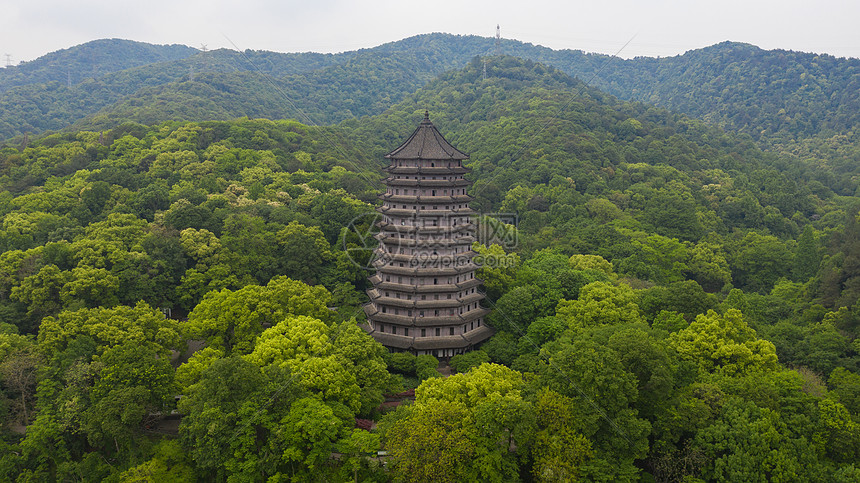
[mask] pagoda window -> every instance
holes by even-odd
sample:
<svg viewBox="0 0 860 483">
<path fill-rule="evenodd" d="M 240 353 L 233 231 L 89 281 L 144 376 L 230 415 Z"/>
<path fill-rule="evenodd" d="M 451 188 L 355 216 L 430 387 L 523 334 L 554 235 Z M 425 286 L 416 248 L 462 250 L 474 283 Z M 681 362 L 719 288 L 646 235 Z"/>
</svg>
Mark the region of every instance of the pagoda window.
<svg viewBox="0 0 860 483">
<path fill-rule="evenodd" d="M 440 328 L 436 328 L 435 330 L 435 334 L 436 336 L 440 336 L 441 334 L 441 330 Z"/>
<path fill-rule="evenodd" d="M 409 336 L 409 330 L 408 328 L 404 328 L 404 334 L 405 336 Z"/>
<path fill-rule="evenodd" d="M 397 333 L 397 328 L 396 326 L 392 326 L 392 328 L 391 333 L 396 335 Z"/>
<path fill-rule="evenodd" d="M 454 327 L 450 327 L 449 331 L 449 335 L 453 336 L 454 334 L 455 336 L 455 331 Z"/>
<path fill-rule="evenodd" d="M 398 276 L 397 281 L 397 283 L 402 283 L 402 277 L 400 276 Z"/>
<path fill-rule="evenodd" d="M 408 310 L 408 316 L 411 317 L 412 317 L 413 313 L 412 314 L 412 310 Z"/>
<path fill-rule="evenodd" d="M 421 329 L 421 337 L 426 337 L 426 329 Z"/>
<path fill-rule="evenodd" d="M 419 313 L 419 317 L 424 317 L 424 312 L 422 309 Z"/>
<path fill-rule="evenodd" d="M 439 312 L 438 309 L 436 310 L 434 310 L 434 316 L 439 316 Z"/>
<path fill-rule="evenodd" d="M 438 278 L 434 278 L 434 285 L 437 285 L 438 283 Z"/>
<path fill-rule="evenodd" d="M 385 306 L 382 306 L 382 313 L 386 313 L 387 311 Z"/>
</svg>

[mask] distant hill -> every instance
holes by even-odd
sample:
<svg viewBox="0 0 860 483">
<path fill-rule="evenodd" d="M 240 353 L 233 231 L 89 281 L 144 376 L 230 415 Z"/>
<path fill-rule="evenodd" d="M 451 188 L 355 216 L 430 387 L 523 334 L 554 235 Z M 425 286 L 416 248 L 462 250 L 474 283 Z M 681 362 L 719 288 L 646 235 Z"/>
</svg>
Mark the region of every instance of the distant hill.
<svg viewBox="0 0 860 483">
<path fill-rule="evenodd" d="M 120 39 L 100 39 L 50 53 L 31 61 L 0 69 L 0 93 L 5 92 L 14 87 L 40 83 L 57 82 L 65 85 L 70 81 L 74 86 L 88 79 L 101 77 L 110 73 L 154 63 L 183 59 L 196 54 L 199 50 L 183 45 L 157 45 Z"/>
<path fill-rule="evenodd" d="M 781 50 L 766 50 L 747 44 L 726 42 L 706 48 L 690 51 L 680 56 L 659 59 L 645 58 L 610 62 L 595 85 L 620 97 L 675 109 L 729 129 L 748 134 L 755 139 L 798 139 L 821 134 L 825 135 L 852 130 L 860 123 L 860 59 L 845 58 Z"/>
<path fill-rule="evenodd" d="M 0 97 L 0 138 L 61 129 L 75 123 L 75 128 L 108 128 L 120 121 L 156 122 L 169 119 L 184 120 L 225 119 L 243 116 L 289 117 L 313 124 L 335 123 L 348 118 L 379 114 L 446 70 L 461 68 L 477 56 L 493 56 L 494 38 L 435 33 L 415 36 L 369 49 L 337 54 L 214 51 L 204 53 L 172 46 L 180 58 L 156 61 L 142 54 L 132 60 L 134 49 L 145 51 L 146 44 L 128 43 L 129 68 L 111 64 L 116 71 L 82 81 L 68 89 L 64 77 L 49 69 L 53 58 L 66 58 L 74 71 L 109 70 L 101 65 L 87 67 L 88 52 L 123 46 L 123 41 L 97 41 L 46 56 L 32 63 L 42 66 L 28 78 L 21 66 L 18 79 Z M 860 121 L 860 60 L 779 50 L 768 51 L 746 44 L 726 42 L 673 57 L 622 59 L 574 50 L 555 50 L 513 40 L 502 40 L 500 47 L 502 53 L 550 65 L 622 99 L 639 101 L 672 109 L 751 136 L 763 146 L 782 145 L 817 136 L 826 137 L 853 131 Z M 161 46 L 148 46 L 158 53 Z M 815 156 L 825 155 L 816 147 Z M 785 152 L 796 148 L 782 146 Z"/>
</svg>

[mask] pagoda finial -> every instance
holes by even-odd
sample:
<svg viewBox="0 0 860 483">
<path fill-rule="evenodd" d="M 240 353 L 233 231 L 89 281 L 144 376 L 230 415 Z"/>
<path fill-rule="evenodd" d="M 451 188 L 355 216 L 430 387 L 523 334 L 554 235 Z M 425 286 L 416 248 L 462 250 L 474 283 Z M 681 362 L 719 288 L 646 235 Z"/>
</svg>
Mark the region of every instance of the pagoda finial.
<svg viewBox="0 0 860 483">
<path fill-rule="evenodd" d="M 424 119 L 425 121 L 429 121 L 429 110 L 426 110 L 425 108 Z"/>
</svg>

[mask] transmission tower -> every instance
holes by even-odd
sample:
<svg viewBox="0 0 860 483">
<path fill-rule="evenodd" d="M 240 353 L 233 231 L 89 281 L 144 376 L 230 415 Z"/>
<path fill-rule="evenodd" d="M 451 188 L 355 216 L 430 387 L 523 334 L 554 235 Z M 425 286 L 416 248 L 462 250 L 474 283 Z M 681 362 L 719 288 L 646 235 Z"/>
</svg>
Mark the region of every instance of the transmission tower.
<svg viewBox="0 0 860 483">
<path fill-rule="evenodd" d="M 208 48 L 206 44 L 201 43 L 201 47 L 203 63 L 203 67 L 202 70 L 204 71 L 208 71 L 209 69 L 207 51 L 208 53 Z"/>
<path fill-rule="evenodd" d="M 494 52 L 496 56 L 500 55 L 501 51 L 500 46 L 500 27 L 498 23 L 497 25 L 495 39 L 494 48 Z"/>
<path fill-rule="evenodd" d="M 11 67 L 12 65 L 11 55 L 7 53 L 6 55 L 5 53 L 5 66 L 7 67 Z"/>
</svg>

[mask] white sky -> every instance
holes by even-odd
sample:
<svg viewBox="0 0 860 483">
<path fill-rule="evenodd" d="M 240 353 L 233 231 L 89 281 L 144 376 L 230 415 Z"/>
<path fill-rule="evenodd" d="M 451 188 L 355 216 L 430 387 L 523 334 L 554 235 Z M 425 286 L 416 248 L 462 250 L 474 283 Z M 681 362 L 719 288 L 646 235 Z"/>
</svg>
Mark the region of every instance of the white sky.
<svg viewBox="0 0 860 483">
<path fill-rule="evenodd" d="M 258 50 L 338 52 L 373 46 L 421 33 L 440 32 L 494 36 L 496 23 L 501 25 L 502 38 L 510 38 L 558 49 L 567 48 L 614 54 L 632 37 L 633 41 L 620 53 L 621 57 L 674 55 L 727 40 L 746 42 L 768 49 L 778 48 L 830 54 L 845 57 L 860 57 L 860 2 L 849 0 L 727 0 L 723 1 L 669 0 L 555 2 L 540 0 L 453 1 L 369 0 L 360 2 L 337 0 L 246 0 L 240 3 L 221 0 L 137 0 L 133 2 L 117 0 L 0 0 L 0 55 L 9 54 L 14 63 L 99 38 L 121 38 L 160 44 L 177 43 L 212 49 L 223 47 Z"/>
</svg>

